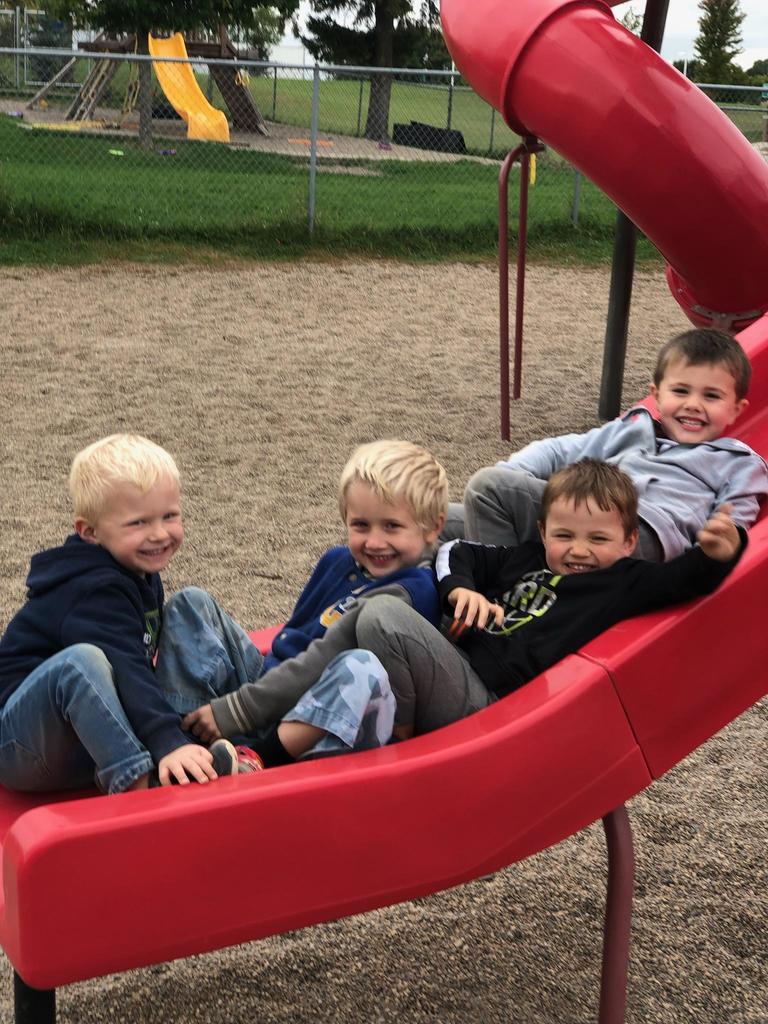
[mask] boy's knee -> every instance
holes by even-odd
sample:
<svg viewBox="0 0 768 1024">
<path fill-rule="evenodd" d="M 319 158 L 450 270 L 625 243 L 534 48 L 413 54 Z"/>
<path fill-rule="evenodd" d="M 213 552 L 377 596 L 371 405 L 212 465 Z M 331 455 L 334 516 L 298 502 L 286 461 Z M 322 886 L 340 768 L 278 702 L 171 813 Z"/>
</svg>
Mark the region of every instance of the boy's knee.
<svg viewBox="0 0 768 1024">
<path fill-rule="evenodd" d="M 113 667 L 103 650 L 91 644 L 81 643 L 66 648 L 62 653 L 62 659 L 59 664 L 57 673 L 59 685 L 68 679 L 79 687 L 84 683 L 98 690 L 116 692 Z"/>
<path fill-rule="evenodd" d="M 387 679 L 387 673 L 379 658 L 374 652 L 361 648 L 355 648 L 343 654 L 343 664 L 350 674 L 358 678 L 362 676 L 368 677 L 373 676 Z"/>
<path fill-rule="evenodd" d="M 391 595 L 381 594 L 372 597 L 364 601 L 358 618 L 356 630 L 358 642 L 362 648 L 370 649 L 373 640 L 401 631 L 405 623 L 413 616 L 419 615 L 406 601 Z"/>
<path fill-rule="evenodd" d="M 199 609 L 205 607 L 211 603 L 212 599 L 209 593 L 201 588 L 193 586 L 189 586 L 173 594 L 165 603 L 164 612 L 164 617 L 178 608 L 191 607 L 195 609 Z"/>
<path fill-rule="evenodd" d="M 467 483 L 464 499 L 466 505 L 474 500 L 495 493 L 500 489 L 505 490 L 513 489 L 530 476 L 521 471 L 499 466 L 491 466 L 482 468 L 474 473 Z"/>
<path fill-rule="evenodd" d="M 86 643 L 79 643 L 66 648 L 63 653 L 65 662 L 90 676 L 96 676 L 107 675 L 111 678 L 113 674 L 112 666 L 103 650 L 94 645 Z"/>
</svg>

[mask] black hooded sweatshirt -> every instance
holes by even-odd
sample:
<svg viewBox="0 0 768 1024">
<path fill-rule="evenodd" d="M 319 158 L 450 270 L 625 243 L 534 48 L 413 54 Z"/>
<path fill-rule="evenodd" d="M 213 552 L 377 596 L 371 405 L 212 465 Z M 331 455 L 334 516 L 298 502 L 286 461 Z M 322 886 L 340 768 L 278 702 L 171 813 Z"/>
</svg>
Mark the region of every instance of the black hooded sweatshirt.
<svg viewBox="0 0 768 1024">
<path fill-rule="evenodd" d="M 115 685 L 130 724 L 157 763 L 166 754 L 191 740 L 180 728 L 180 715 L 167 703 L 156 686 L 152 664 L 160 633 L 164 590 L 159 574 L 140 575 L 120 565 L 106 549 L 71 535 L 62 546 L 38 553 L 31 559 L 27 601 L 11 621 L 0 643 L 0 707 L 4 706 L 10 696 L 37 666 L 65 648 L 82 642 L 101 648 L 113 668 Z"/>
<path fill-rule="evenodd" d="M 708 557 L 698 545 L 666 563 L 655 563 L 624 557 L 608 568 L 577 574 L 559 575 L 548 569 L 543 545 L 530 541 L 516 547 L 497 547 L 464 541 L 447 542 L 439 550 L 435 564 L 439 590 L 446 614 L 453 616 L 454 610 L 446 598 L 457 586 L 474 590 L 505 609 L 504 625 L 498 627 L 493 620 L 482 630 L 469 629 L 457 643 L 488 689 L 500 697 L 509 694 L 568 654 L 572 653 L 621 620 L 713 592 L 737 564 L 747 542 L 746 532 L 740 527 L 741 548 L 730 562 L 720 562 Z"/>
</svg>

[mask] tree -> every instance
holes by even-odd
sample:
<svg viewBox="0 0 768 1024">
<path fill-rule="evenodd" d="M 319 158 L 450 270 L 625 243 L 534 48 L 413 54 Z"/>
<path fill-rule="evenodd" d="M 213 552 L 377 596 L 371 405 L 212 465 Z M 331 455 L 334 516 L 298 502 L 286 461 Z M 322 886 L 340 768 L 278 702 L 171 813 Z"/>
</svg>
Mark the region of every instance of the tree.
<svg viewBox="0 0 768 1024">
<path fill-rule="evenodd" d="M 712 83 L 729 83 L 739 76 L 739 70 L 733 60 L 743 49 L 740 27 L 746 15 L 740 10 L 739 0 L 700 0 L 698 6 L 702 13 L 699 20 L 699 33 L 694 42 L 694 49 L 697 59 L 697 80 Z"/>
<path fill-rule="evenodd" d="M 71 21 L 76 27 L 100 29 L 109 35 L 136 34 L 138 53 L 148 54 L 148 34 L 152 32 L 204 30 L 216 32 L 222 24 L 252 41 L 258 40 L 264 31 L 281 34 L 285 24 L 297 9 L 299 0 L 276 0 L 270 5 L 253 5 L 243 0 L 196 0 L 193 4 L 186 0 L 166 0 L 161 4 L 153 0 L 48 0 L 46 7 L 50 14 Z M 151 143 L 151 65 L 143 60 L 139 66 L 139 91 L 140 141 L 145 147 Z"/>
<path fill-rule="evenodd" d="M 439 29 L 439 4 L 434 0 L 424 0 L 416 12 L 410 0 L 311 0 L 312 14 L 307 21 L 307 36 L 301 36 L 302 42 L 315 59 L 326 63 L 347 64 L 384 68 L 401 67 L 451 67 L 451 61 Z M 366 138 L 381 140 L 388 138 L 389 115 L 392 75 L 372 75 L 365 131 Z M 346 13 L 351 16 L 352 26 L 342 24 L 338 18 Z"/>
<path fill-rule="evenodd" d="M 643 19 L 643 15 L 636 12 L 631 5 L 625 12 L 620 21 L 622 25 L 635 35 L 639 36 L 642 29 Z"/>
</svg>

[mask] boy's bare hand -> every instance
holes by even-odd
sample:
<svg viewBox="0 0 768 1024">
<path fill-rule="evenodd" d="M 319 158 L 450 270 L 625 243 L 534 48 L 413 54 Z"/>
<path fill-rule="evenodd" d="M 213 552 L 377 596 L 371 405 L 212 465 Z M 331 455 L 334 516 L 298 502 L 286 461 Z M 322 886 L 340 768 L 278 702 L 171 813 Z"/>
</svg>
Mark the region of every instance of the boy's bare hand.
<svg viewBox="0 0 768 1024">
<path fill-rule="evenodd" d="M 185 744 L 165 755 L 158 764 L 158 773 L 160 784 L 164 786 L 170 785 L 174 779 L 179 785 L 187 785 L 191 779 L 200 783 L 205 783 L 218 777 L 213 767 L 211 754 L 206 748 L 196 744 Z"/>
<path fill-rule="evenodd" d="M 491 602 L 482 594 L 469 588 L 457 587 L 449 593 L 447 599 L 450 604 L 454 606 L 454 624 L 451 630 L 451 635 L 454 639 L 466 629 L 474 626 L 479 629 L 484 628 L 491 617 L 499 627 L 504 623 L 504 609 L 499 605 Z"/>
<path fill-rule="evenodd" d="M 738 531 L 731 517 L 732 506 L 725 504 L 716 510 L 697 535 L 697 539 L 702 549 L 706 555 L 714 560 L 726 562 L 734 558 L 738 551 L 741 543 Z"/>
<path fill-rule="evenodd" d="M 182 723 L 182 729 L 192 733 L 208 744 L 222 737 L 209 703 L 184 716 Z"/>
</svg>

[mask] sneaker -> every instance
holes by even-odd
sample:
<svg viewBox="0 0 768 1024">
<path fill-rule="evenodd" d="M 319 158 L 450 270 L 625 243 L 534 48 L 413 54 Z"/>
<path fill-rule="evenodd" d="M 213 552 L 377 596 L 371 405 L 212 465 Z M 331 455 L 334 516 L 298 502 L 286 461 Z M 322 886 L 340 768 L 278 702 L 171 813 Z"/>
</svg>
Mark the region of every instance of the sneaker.
<svg viewBox="0 0 768 1024">
<path fill-rule="evenodd" d="M 260 756 L 252 749 L 246 746 L 240 745 L 234 748 L 237 759 L 237 774 L 247 774 L 261 771 L 265 769 L 264 763 Z"/>
<path fill-rule="evenodd" d="M 219 777 L 230 776 L 238 774 L 238 754 L 234 745 L 229 740 L 221 738 L 215 741 L 208 748 L 213 757 L 213 767 Z"/>
</svg>

